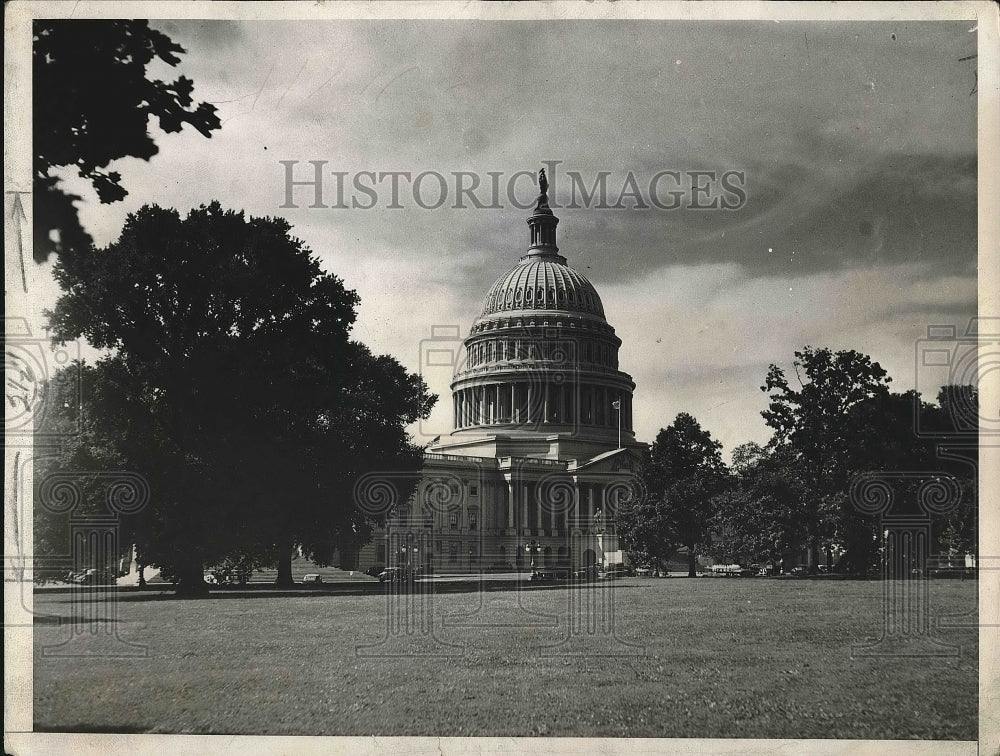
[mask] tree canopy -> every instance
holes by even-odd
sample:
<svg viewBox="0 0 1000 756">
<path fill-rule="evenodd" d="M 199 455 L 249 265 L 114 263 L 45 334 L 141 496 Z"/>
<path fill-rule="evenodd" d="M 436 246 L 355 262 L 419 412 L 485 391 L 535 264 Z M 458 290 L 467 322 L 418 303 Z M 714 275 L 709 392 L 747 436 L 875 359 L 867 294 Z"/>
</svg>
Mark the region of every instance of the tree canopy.
<svg viewBox="0 0 1000 756">
<path fill-rule="evenodd" d="M 659 432 L 640 468 L 639 474 L 643 495 L 624 505 L 618 515 L 619 531 L 627 548 L 643 552 L 656 561 L 667 560 L 679 546 L 687 546 L 689 555 L 689 574 L 694 574 L 696 567 L 696 549 L 709 542 L 714 514 L 714 498 L 724 489 L 727 471 L 721 456 L 721 446 L 689 413 L 679 413 L 673 423 Z"/>
<path fill-rule="evenodd" d="M 147 78 L 146 67 L 157 60 L 175 67 L 185 50 L 166 35 L 149 27 L 146 20 L 67 20 L 45 19 L 35 21 L 33 47 L 34 257 L 39 261 L 70 248 L 86 250 L 92 241 L 80 224 L 73 202 L 81 198 L 63 191 L 51 169 L 69 166 L 92 185 L 101 203 L 117 202 L 128 195 L 118 172 L 106 170 L 112 161 L 127 156 L 148 160 L 159 151 L 147 127 L 154 117 L 162 131 L 173 134 L 188 124 L 206 137 L 221 126 L 213 104 L 193 102 L 193 81 L 183 75 L 171 82 Z"/>
<path fill-rule="evenodd" d="M 153 504 L 138 516 L 140 561 L 165 567 L 183 582 L 201 583 L 202 565 L 236 552 L 272 559 L 297 544 L 322 560 L 340 538 L 364 538 L 372 522 L 353 506 L 352 487 L 359 474 L 378 470 L 409 472 L 420 468 L 421 450 L 411 443 L 404 427 L 429 413 L 434 401 L 420 377 L 409 373 L 392 357 L 375 355 L 349 336 L 359 298 L 339 278 L 323 271 L 317 258 L 289 233 L 291 227 L 283 219 L 246 217 L 212 202 L 181 217 L 176 211 L 148 205 L 129 217 L 117 241 L 87 254 L 68 250 L 57 262 L 54 275 L 64 292 L 48 318 L 57 342 L 81 337 L 111 353 L 96 366 L 121 403 L 102 428 L 126 464 L 150 478 Z"/>
</svg>

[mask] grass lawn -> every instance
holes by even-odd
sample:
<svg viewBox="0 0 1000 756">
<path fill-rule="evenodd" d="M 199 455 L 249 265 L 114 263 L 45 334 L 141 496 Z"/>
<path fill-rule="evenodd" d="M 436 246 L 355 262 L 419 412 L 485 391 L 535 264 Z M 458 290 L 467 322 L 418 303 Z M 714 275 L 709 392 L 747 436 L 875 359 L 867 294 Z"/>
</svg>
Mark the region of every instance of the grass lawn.
<svg viewBox="0 0 1000 756">
<path fill-rule="evenodd" d="M 852 657 L 852 647 L 882 636 L 882 583 L 874 582 L 750 579 L 632 579 L 614 583 L 614 636 L 566 633 L 578 602 L 593 596 L 594 587 L 440 594 L 429 597 L 435 634 L 389 632 L 387 618 L 396 615 L 387 596 L 261 596 L 176 599 L 140 594 L 121 595 L 117 610 L 119 638 L 148 648 L 147 658 L 45 657 L 40 648 L 68 638 L 69 628 L 41 619 L 35 624 L 34 705 L 36 730 L 244 734 L 713 737 L 977 739 L 977 674 L 976 583 L 944 580 L 929 582 L 931 618 L 972 612 L 952 623 L 966 626 L 933 630 L 937 639 L 961 647 L 958 658 Z M 35 593 L 35 613 L 70 617 L 72 593 Z"/>
</svg>

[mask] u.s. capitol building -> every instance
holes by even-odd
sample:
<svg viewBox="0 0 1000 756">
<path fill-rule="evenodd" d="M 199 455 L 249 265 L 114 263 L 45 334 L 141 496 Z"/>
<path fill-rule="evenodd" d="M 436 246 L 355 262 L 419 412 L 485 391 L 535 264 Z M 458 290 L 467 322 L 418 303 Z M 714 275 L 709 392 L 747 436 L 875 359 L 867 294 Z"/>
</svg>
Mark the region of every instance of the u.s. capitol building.
<svg viewBox="0 0 1000 756">
<path fill-rule="evenodd" d="M 386 524 L 359 553 L 357 566 L 417 566 L 436 573 L 529 568 L 563 571 L 621 559 L 614 527 L 614 511 L 620 497 L 630 495 L 643 444 L 636 442 L 632 426 L 632 400 L 635 383 L 618 365 L 620 341 L 607 319 L 595 286 L 568 264 L 556 245 L 557 219 L 548 205 L 547 188 L 543 171 L 536 206 L 528 221 L 531 239 L 526 253 L 487 290 L 482 309 L 463 344 L 463 353 L 450 388 L 455 430 L 428 445 L 421 479 L 410 501 L 394 509 Z"/>
</svg>

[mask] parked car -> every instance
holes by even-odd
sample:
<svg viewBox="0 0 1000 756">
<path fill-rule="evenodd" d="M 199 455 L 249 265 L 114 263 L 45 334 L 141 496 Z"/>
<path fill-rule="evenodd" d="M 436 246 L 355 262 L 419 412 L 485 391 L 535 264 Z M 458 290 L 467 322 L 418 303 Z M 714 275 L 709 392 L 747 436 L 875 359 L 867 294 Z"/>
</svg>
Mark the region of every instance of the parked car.
<svg viewBox="0 0 1000 756">
<path fill-rule="evenodd" d="M 791 569 L 789 574 L 793 576 L 799 577 L 803 577 L 808 575 L 808 568 L 804 566 L 797 566 Z"/>
<path fill-rule="evenodd" d="M 323 583 L 322 575 L 311 573 L 303 576 L 302 581 L 303 585 L 318 585 Z"/>
<path fill-rule="evenodd" d="M 103 585 L 115 583 L 109 573 L 95 568 L 91 568 L 75 574 L 70 578 L 72 582 L 79 585 Z"/>
<path fill-rule="evenodd" d="M 407 569 L 403 567 L 386 567 L 378 576 L 380 582 L 398 583 L 406 581 L 413 581 L 417 574 L 418 570 L 412 569 Z"/>
<path fill-rule="evenodd" d="M 607 565 L 602 573 L 603 579 L 616 579 L 628 576 L 629 574 L 629 569 L 626 565 L 619 563 Z"/>
</svg>

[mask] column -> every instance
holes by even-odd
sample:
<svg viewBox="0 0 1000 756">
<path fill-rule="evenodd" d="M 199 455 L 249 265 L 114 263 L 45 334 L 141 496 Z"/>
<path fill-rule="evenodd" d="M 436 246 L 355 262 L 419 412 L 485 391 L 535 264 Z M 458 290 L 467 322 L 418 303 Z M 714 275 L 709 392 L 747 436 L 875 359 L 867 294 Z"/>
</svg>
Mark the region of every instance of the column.
<svg viewBox="0 0 1000 756">
<path fill-rule="evenodd" d="M 542 422 L 547 424 L 550 420 L 549 409 L 549 399 L 550 387 L 547 382 L 542 386 L 543 396 Z"/>
<path fill-rule="evenodd" d="M 529 379 L 526 389 L 526 414 L 525 421 L 530 424 L 533 420 L 532 405 L 533 396 L 532 385 Z"/>
<path fill-rule="evenodd" d="M 505 526 L 507 528 L 515 528 L 515 520 L 514 516 L 515 512 L 514 485 L 513 481 L 508 481 L 507 515 Z"/>
<path fill-rule="evenodd" d="M 496 386 L 495 397 L 495 417 L 494 422 L 498 423 L 502 421 L 504 416 L 501 401 L 501 386 L 498 382 Z"/>
<path fill-rule="evenodd" d="M 521 522 L 518 528 L 518 533 L 523 533 L 524 529 L 530 527 L 531 520 L 528 519 L 528 483 L 521 483 Z"/>
<path fill-rule="evenodd" d="M 597 410 L 596 387 L 592 385 L 589 392 L 590 398 L 590 411 L 589 415 L 590 419 L 590 424 L 597 424 Z"/>
<path fill-rule="evenodd" d="M 544 529 L 543 516 L 543 509 L 541 501 L 537 498 L 538 490 L 537 484 L 533 487 L 532 500 L 536 510 L 536 514 L 537 530 L 540 531 Z"/>
</svg>

